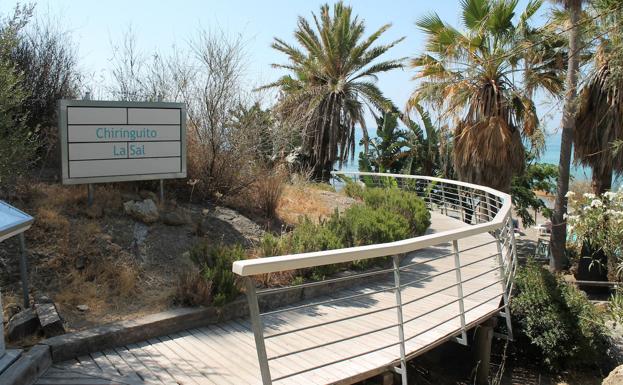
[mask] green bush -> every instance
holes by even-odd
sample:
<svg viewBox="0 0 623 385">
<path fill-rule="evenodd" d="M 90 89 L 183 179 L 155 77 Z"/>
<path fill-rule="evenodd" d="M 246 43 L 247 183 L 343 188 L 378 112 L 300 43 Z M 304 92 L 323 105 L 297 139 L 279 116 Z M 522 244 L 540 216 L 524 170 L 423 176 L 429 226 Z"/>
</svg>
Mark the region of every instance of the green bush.
<svg viewBox="0 0 623 385">
<path fill-rule="evenodd" d="M 408 220 L 396 212 L 380 208 L 376 208 L 366 205 L 354 205 L 345 210 L 343 214 L 334 214 L 330 222 L 327 227 L 332 229 L 332 232 L 339 236 L 343 243 L 352 246 L 357 246 L 391 242 L 407 238 L 410 234 L 410 226 Z"/>
<path fill-rule="evenodd" d="M 304 217 L 292 233 L 289 239 L 289 248 L 292 253 L 299 253 L 337 249 L 346 247 L 337 234 L 324 223 L 318 224 L 313 223 L 308 217 Z M 306 270 L 304 274 L 310 277 L 314 280 L 321 280 L 325 277 L 336 273 L 339 269 L 340 265 L 334 264 L 329 265 L 317 266 Z"/>
<path fill-rule="evenodd" d="M 380 188 L 369 188 L 364 191 L 363 198 L 365 204 L 373 208 L 394 212 L 404 217 L 409 222 L 411 236 L 422 235 L 431 224 L 430 214 L 424 202 L 414 193 L 395 188 L 390 188 L 386 189 Z"/>
<path fill-rule="evenodd" d="M 309 218 L 305 216 L 300 220 L 298 225 L 291 234 L 289 247 L 293 253 L 299 253 L 337 249 L 346 247 L 341 238 L 324 223 L 316 224 L 312 222 Z"/>
<path fill-rule="evenodd" d="M 529 343 L 527 348 L 538 356 L 550 370 L 555 370 L 570 366 L 592 366 L 597 364 L 603 354 L 606 339 L 603 317 L 580 290 L 556 277 L 533 261 L 529 261 L 526 266 L 519 269 L 516 278 L 517 291 L 512 303 L 513 318 L 520 338 Z"/>
<path fill-rule="evenodd" d="M 284 243 L 284 237 L 276 236 L 270 233 L 266 233 L 260 240 L 259 248 L 261 257 L 266 257 L 277 256 L 288 253 L 289 251 Z"/>
<path fill-rule="evenodd" d="M 365 190 L 365 186 L 357 182 L 353 181 L 349 179 L 346 179 L 346 184 L 343 190 L 346 196 L 357 199 L 363 199 L 364 192 Z"/>
<path fill-rule="evenodd" d="M 204 241 L 197 244 L 189 251 L 191 260 L 197 264 L 201 270 L 201 274 L 206 281 L 211 283 L 211 292 L 214 305 L 221 306 L 235 299 L 241 293 L 236 283 L 236 279 L 235 275 L 232 271 L 232 265 L 234 261 L 245 259 L 246 255 L 244 248 L 240 245 L 229 246 L 220 244 L 210 244 Z"/>
<path fill-rule="evenodd" d="M 424 233 L 430 224 L 430 215 L 423 201 L 414 193 L 402 191 L 396 188 L 366 188 L 356 183 L 347 181 L 348 195 L 361 198 L 363 203 L 352 205 L 341 214 L 337 211 L 326 221 L 316 224 L 307 217 L 303 217 L 293 231 L 281 237 L 267 235 L 261 239 L 259 249 L 260 256 L 268 256 L 329 250 L 357 246 L 391 242 L 407 238 Z M 364 269 L 374 265 L 385 264 L 388 258 L 376 258 L 378 259 L 356 261 L 352 265 L 334 264 L 305 269 L 302 274 L 312 279 L 317 280 L 336 273 L 340 268 L 349 267 Z"/>
</svg>

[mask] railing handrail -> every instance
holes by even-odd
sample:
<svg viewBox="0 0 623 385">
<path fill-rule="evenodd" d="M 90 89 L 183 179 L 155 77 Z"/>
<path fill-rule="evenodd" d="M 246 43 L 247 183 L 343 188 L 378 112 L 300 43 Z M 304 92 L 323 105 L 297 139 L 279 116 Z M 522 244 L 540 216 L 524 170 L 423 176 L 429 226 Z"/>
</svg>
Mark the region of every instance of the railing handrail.
<svg viewBox="0 0 623 385">
<path fill-rule="evenodd" d="M 511 212 L 511 199 L 510 195 L 488 187 L 457 181 L 434 177 L 411 175 L 362 172 L 333 172 L 333 175 L 342 175 L 388 177 L 407 179 L 425 180 L 454 185 L 485 192 L 501 198 L 502 204 L 493 219 L 487 222 L 473 225 L 466 224 L 460 228 L 419 236 L 397 241 L 385 243 L 313 252 L 286 255 L 236 261 L 233 265 L 233 272 L 241 276 L 248 276 L 278 272 L 353 261 L 406 253 L 490 231 L 494 231 L 503 227 Z"/>
</svg>

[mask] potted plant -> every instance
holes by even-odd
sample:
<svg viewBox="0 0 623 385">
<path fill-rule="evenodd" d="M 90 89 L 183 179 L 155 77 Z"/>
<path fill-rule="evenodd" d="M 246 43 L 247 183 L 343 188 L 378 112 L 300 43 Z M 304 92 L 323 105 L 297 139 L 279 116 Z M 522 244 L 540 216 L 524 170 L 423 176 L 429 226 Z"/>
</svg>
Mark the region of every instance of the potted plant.
<svg viewBox="0 0 623 385">
<path fill-rule="evenodd" d="M 576 276 L 577 280 L 598 281 L 618 281 L 620 260 L 623 237 L 623 192 L 607 192 L 600 196 L 590 193 L 586 193 L 578 197 L 573 192 L 569 192 L 567 196 L 571 215 L 567 216 L 570 242 L 580 254 Z"/>
</svg>

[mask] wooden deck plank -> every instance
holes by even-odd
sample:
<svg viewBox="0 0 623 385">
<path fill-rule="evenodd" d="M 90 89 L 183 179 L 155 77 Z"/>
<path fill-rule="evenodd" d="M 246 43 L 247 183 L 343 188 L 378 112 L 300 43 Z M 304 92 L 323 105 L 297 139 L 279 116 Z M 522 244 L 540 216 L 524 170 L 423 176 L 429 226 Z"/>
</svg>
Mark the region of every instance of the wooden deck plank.
<svg viewBox="0 0 623 385">
<path fill-rule="evenodd" d="M 209 352 L 210 356 L 215 357 L 219 357 L 222 363 L 222 367 L 226 373 L 234 378 L 241 378 L 241 381 L 251 384 L 261 383 L 260 376 L 259 366 L 257 362 L 257 356 L 249 349 L 243 346 L 235 346 L 235 344 L 230 344 L 230 350 L 226 351 L 221 349 L 221 341 L 215 340 L 213 335 L 210 330 L 203 332 L 204 328 L 194 329 L 189 330 L 193 337 L 197 339 L 199 344 Z M 232 352 L 235 348 L 238 353 Z M 234 362 L 231 361 L 233 356 L 235 358 Z"/>
<path fill-rule="evenodd" d="M 304 304 L 313 305 L 303 309 L 296 309 L 263 317 L 266 336 L 289 331 L 291 333 L 267 339 L 266 344 L 269 357 L 303 349 L 308 350 L 269 361 L 272 378 L 287 376 L 279 384 L 310 384 L 349 383 L 348 378 L 357 378 L 363 373 L 370 373 L 395 363 L 399 359 L 398 346 L 380 349 L 389 343 L 398 342 L 398 332 L 395 326 L 362 336 L 357 336 L 397 322 L 396 309 L 390 308 L 360 317 L 356 315 L 396 305 L 394 290 L 375 292 L 393 287 L 393 276 L 389 273 L 383 280 L 349 288 L 293 304 L 288 308 L 295 308 Z M 196 385 L 201 384 L 220 385 L 261 384 L 254 339 L 249 319 L 239 319 L 224 323 L 197 328 L 102 352 L 71 362 L 62 363 L 61 367 L 74 371 L 74 377 L 68 372 L 66 378 L 80 380 L 79 375 L 107 375 L 114 381 L 133 374 L 147 383 Z M 456 282 L 455 261 L 450 242 L 408 254 L 402 261 L 402 266 L 427 260 L 426 264 L 404 268 L 401 274 L 401 284 L 410 283 L 400 290 L 403 303 L 418 299 L 402 308 L 404 320 L 419 317 L 405 324 L 406 349 L 412 355 L 429 349 L 462 332 L 460 312 Z M 479 234 L 459 240 L 461 267 L 463 298 L 466 325 L 472 325 L 497 312 L 504 285 L 499 282 L 501 275 L 498 264 L 497 245 L 490 234 Z M 431 233 L 461 226 L 459 221 L 434 214 Z M 40 379 L 46 385 L 66 375 L 58 371 L 51 371 Z M 317 303 L 366 293 L 367 295 L 341 302 L 317 305 Z M 335 360 L 357 354 L 361 356 L 331 364 Z M 328 325 L 311 327 L 318 324 L 338 320 Z M 304 373 L 290 376 L 294 373 L 309 370 Z M 327 365 L 319 369 L 312 369 L 320 365 Z"/>
<path fill-rule="evenodd" d="M 118 347 L 113 350 L 126 362 L 131 366 L 135 373 L 136 373 L 146 382 L 151 383 L 162 384 L 162 381 L 153 373 L 151 369 L 142 362 L 135 357 L 126 347 Z"/>
<path fill-rule="evenodd" d="M 204 374 L 218 384 L 231 385 L 235 385 L 246 378 L 243 376 L 239 375 L 240 380 L 233 379 L 232 374 L 228 368 L 228 362 L 225 358 L 209 349 L 207 344 L 203 343 L 187 331 L 184 332 L 172 334 L 167 337 L 172 339 L 180 348 L 185 350 L 202 362 L 210 371 L 211 375 Z M 209 357 L 209 360 L 205 359 Z"/>
</svg>

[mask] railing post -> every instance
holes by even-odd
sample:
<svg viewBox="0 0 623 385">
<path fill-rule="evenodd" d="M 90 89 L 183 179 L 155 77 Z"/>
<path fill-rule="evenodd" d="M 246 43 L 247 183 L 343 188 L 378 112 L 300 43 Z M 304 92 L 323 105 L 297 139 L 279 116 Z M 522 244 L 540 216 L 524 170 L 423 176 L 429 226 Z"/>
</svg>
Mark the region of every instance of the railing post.
<svg viewBox="0 0 623 385">
<path fill-rule="evenodd" d="M 493 334 L 497 337 L 503 337 L 511 341 L 513 340 L 512 325 L 510 316 L 509 295 L 507 281 L 511 279 L 511 274 L 512 264 L 507 265 L 511 268 L 506 271 L 504 257 L 504 251 L 502 245 L 502 231 L 507 226 L 503 226 L 500 230 L 498 236 L 496 237 L 496 241 L 498 252 L 498 262 L 500 266 L 500 272 L 502 280 L 501 285 L 503 293 L 504 311 L 499 314 L 504 317 L 509 335 L 505 336 L 495 333 Z M 507 231 L 507 236 L 511 236 L 510 235 Z M 509 231 L 508 227 L 506 230 Z M 510 248 L 510 241 L 509 246 Z"/>
<path fill-rule="evenodd" d="M 461 269 L 458 244 L 458 240 L 453 240 L 452 244 L 455 263 L 455 269 L 459 302 L 460 317 L 461 327 L 461 337 L 456 340 L 463 345 L 467 345 L 466 326 L 465 316 L 464 301 L 462 283 Z"/>
<path fill-rule="evenodd" d="M 444 213 L 444 208 L 445 210 L 445 214 L 447 217 L 448 211 L 446 198 L 445 191 L 445 183 L 442 182 L 441 184 L 442 198 L 442 204 L 441 213 Z"/>
<path fill-rule="evenodd" d="M 429 209 L 432 210 L 433 210 L 432 201 L 432 194 L 433 182 L 429 181 L 427 181 L 425 192 L 427 192 L 428 197 Z"/>
<path fill-rule="evenodd" d="M 400 344 L 400 370 L 396 370 L 401 376 L 402 384 L 407 385 L 407 375 L 406 354 L 405 350 L 404 325 L 403 319 L 400 280 L 400 258 L 397 254 L 392 257 L 393 263 L 396 301 L 397 307 L 398 329 Z"/>
<path fill-rule="evenodd" d="M 246 289 L 246 293 L 248 302 L 249 310 L 255 341 L 259 365 L 263 385 L 271 385 L 272 381 L 265 345 L 263 331 L 263 324 L 259 310 L 259 306 L 256 291 L 255 283 L 251 277 L 245 277 Z"/>
</svg>

